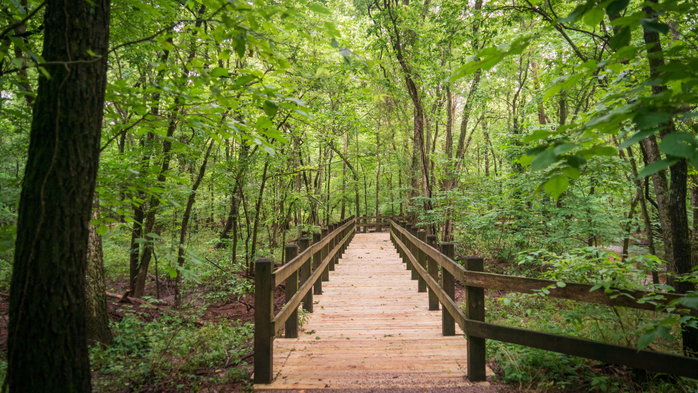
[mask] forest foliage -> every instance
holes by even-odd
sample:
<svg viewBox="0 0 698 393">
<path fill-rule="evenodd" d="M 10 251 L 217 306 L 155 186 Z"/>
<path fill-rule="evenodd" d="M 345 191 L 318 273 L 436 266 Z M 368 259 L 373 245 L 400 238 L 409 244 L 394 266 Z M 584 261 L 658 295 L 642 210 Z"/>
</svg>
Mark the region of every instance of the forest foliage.
<svg viewBox="0 0 698 393">
<path fill-rule="evenodd" d="M 180 311 L 227 300 L 240 301 L 251 292 L 255 258 L 270 257 L 281 263 L 284 245 L 346 216 L 407 216 L 444 242 L 455 241 L 458 255 L 475 254 L 485 257 L 488 271 L 595 284 L 602 290 L 613 287 L 688 294 L 684 306 L 695 307 L 698 258 L 698 127 L 695 122 L 698 99 L 698 6 L 694 1 L 424 0 L 114 0 L 111 4 L 109 50 L 106 56 L 108 69 L 92 230 L 99 238 L 107 290 L 180 308 L 170 320 L 141 320 L 130 314 L 111 325 L 115 341 L 110 350 L 91 350 L 96 372 L 116 376 L 123 371 L 109 364 L 114 358 L 130 371 L 112 383 L 165 384 L 171 372 L 159 357 L 167 352 L 182 362 L 182 373 L 231 363 L 225 348 L 213 348 L 206 360 L 180 353 L 199 337 L 229 337 L 226 346 L 238 348 L 249 336 L 250 325 L 237 322 L 200 328 Z M 0 6 L 0 292 L 9 294 L 19 202 L 27 160 L 39 78 L 51 78 L 50 65 L 42 57 L 46 1 L 12 0 Z M 493 321 L 633 346 L 683 353 L 698 350 L 696 320 L 662 308 L 655 313 L 622 311 L 507 293 L 487 298 Z M 619 388 L 627 377 L 592 370 L 594 365 L 567 357 L 553 361 L 541 352 L 491 342 L 490 355 L 500 362 L 504 381 L 538 388 L 578 388 L 566 376 L 574 374 L 585 387 L 606 391 Z M 168 328 L 184 325 L 181 339 Z M 666 380 L 654 381 L 652 387 L 661 391 Z M 133 367 L 136 357 L 149 366 Z M 243 379 L 244 372 L 221 379 Z M 653 378 L 639 377 L 633 381 L 642 384 Z"/>
</svg>

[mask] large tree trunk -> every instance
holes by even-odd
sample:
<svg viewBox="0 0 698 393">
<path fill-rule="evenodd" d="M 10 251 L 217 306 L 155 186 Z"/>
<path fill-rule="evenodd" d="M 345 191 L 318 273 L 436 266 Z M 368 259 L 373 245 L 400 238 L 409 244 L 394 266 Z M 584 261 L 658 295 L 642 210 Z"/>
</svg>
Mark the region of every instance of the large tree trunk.
<svg viewBox="0 0 698 393">
<path fill-rule="evenodd" d="M 76 1 L 48 0 L 44 18 L 43 58 L 48 62 L 59 62 L 63 64 L 45 66 L 52 78 L 40 76 L 37 97 L 34 105 L 27 162 L 19 206 L 18 227 L 10 295 L 7 383 L 11 392 L 91 392 L 89 357 L 86 338 L 85 279 L 89 226 L 98 165 L 106 79 L 110 7 L 110 0 Z M 97 60 L 90 53 L 105 57 Z"/>
<path fill-rule="evenodd" d="M 87 258 L 86 281 L 86 317 L 87 337 L 88 343 L 93 343 L 98 342 L 104 344 L 110 344 L 113 337 L 109 327 L 109 320 L 107 306 L 105 276 L 105 271 L 103 261 L 103 256 L 102 237 L 97 231 L 97 226 L 90 224 Z M 93 208 L 93 219 L 99 219 L 98 208 Z M 95 196 L 94 204 L 98 206 L 98 200 Z"/>
<path fill-rule="evenodd" d="M 681 159 L 679 162 L 670 167 L 670 184 L 666 208 L 671 227 L 671 254 L 677 275 L 689 274 L 693 268 L 692 257 L 692 247 L 689 232 L 688 218 L 686 202 L 687 196 L 688 165 L 685 159 Z M 648 60 L 650 68 L 650 77 L 656 80 L 659 76 L 661 67 L 665 64 L 664 61 L 660 37 L 658 32 L 647 29 L 643 24 L 644 34 L 644 40 L 648 47 Z M 698 355 L 698 329 L 683 325 L 682 329 L 683 347 L 685 354 L 692 356 Z M 682 281 L 677 281 L 675 285 L 676 292 L 683 294 L 694 290 L 695 286 L 692 282 Z M 662 137 L 676 131 L 673 119 L 663 125 L 663 129 L 659 132 Z M 663 94 L 667 90 L 667 86 L 655 85 L 651 87 L 653 95 Z M 653 15 L 652 7 L 648 6 L 642 8 L 649 15 Z M 658 195 L 657 203 L 661 206 Z M 650 0 L 656 4 L 658 0 Z"/>
</svg>

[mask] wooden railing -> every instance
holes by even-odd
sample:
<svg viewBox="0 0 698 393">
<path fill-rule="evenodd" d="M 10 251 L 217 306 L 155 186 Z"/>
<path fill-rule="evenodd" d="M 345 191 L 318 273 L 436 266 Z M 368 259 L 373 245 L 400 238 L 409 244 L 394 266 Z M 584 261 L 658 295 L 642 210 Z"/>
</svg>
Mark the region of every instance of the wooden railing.
<svg viewBox="0 0 698 393">
<path fill-rule="evenodd" d="M 382 232 L 384 227 L 388 227 L 390 224 L 390 220 L 399 220 L 405 218 L 402 216 L 363 216 L 358 218 L 357 219 L 357 231 L 367 233 L 369 228 L 375 228 L 375 232 Z"/>
<path fill-rule="evenodd" d="M 339 259 L 354 235 L 356 220 L 353 216 L 342 221 L 332 224 L 313 234 L 313 244 L 310 246 L 310 238 L 302 238 L 295 244 L 285 246 L 286 264 L 273 271 L 274 263 L 272 259 L 260 258 L 255 263 L 255 321 L 254 344 L 254 383 L 267 384 L 273 382 L 273 340 L 282 328 L 285 328 L 285 338 L 298 338 L 298 308 L 301 303 L 307 312 L 313 312 L 313 295 L 322 295 L 322 281 L 329 281 L 329 271 L 333 271 Z M 285 305 L 275 317 L 274 313 L 274 288 L 285 282 Z"/>
<path fill-rule="evenodd" d="M 467 354 L 467 375 L 472 382 L 485 380 L 486 360 L 485 339 L 491 339 L 630 367 L 698 379 L 698 358 L 687 357 L 603 343 L 595 341 L 493 324 L 485 322 L 485 305 L 484 288 L 495 288 L 513 292 L 534 293 L 546 289 L 548 296 L 607 305 L 650 310 L 656 310 L 658 304 L 665 305 L 683 295 L 661 294 L 663 299 L 653 299 L 654 304 L 647 302 L 637 303 L 641 298 L 654 295 L 648 292 L 613 289 L 610 294 L 601 290 L 591 291 L 592 285 L 566 282 L 564 287 L 556 285 L 557 281 L 484 273 L 483 258 L 466 257 L 463 266 L 454 261 L 454 244 L 441 242 L 439 251 L 436 244 L 436 237 L 405 223 L 390 220 L 391 239 L 408 269 L 412 270 L 412 279 L 418 280 L 418 292 L 429 291 L 429 310 L 438 310 L 442 304 L 442 335 L 455 335 L 455 322 L 461 327 L 468 341 Z M 464 314 L 454 301 L 456 279 L 466 287 L 466 309 Z M 693 316 L 698 316 L 698 310 L 679 306 L 673 306 Z M 439 282 L 439 265 L 441 269 L 441 282 Z"/>
</svg>

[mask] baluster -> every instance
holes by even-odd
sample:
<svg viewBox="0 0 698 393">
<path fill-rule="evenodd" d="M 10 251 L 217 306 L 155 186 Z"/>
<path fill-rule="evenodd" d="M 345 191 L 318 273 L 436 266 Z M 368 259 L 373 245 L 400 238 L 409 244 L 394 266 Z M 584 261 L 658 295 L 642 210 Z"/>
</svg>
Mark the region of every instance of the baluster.
<svg viewBox="0 0 698 393">
<path fill-rule="evenodd" d="M 438 273 L 438 266 L 437 262 L 430 257 L 427 257 L 429 275 L 438 283 L 439 282 Z M 439 301 L 437 296 L 435 292 L 429 287 L 429 310 L 439 310 Z M 435 249 L 436 249 L 436 245 L 437 235 L 427 235 L 427 244 Z"/>
<path fill-rule="evenodd" d="M 419 265 L 423 267 L 426 272 L 426 255 L 416 243 L 415 247 L 417 250 L 417 255 L 416 255 Z M 418 292 L 426 292 L 427 288 L 426 281 L 419 274 L 418 281 Z M 426 234 L 425 230 L 421 229 L 417 231 L 417 238 L 423 242 L 426 240 Z"/>
<path fill-rule="evenodd" d="M 484 338 L 467 335 L 467 372 L 468 378 L 472 381 L 484 381 L 486 378 L 486 343 Z M 485 305 L 484 288 L 466 286 L 466 311 L 465 315 L 467 319 L 485 322 Z M 484 269 L 483 259 L 478 257 L 468 257 L 465 261 L 465 266 L 466 270 L 482 272 Z"/>
<path fill-rule="evenodd" d="M 325 258 L 329 255 L 329 251 L 330 243 L 328 242 L 322 249 L 322 251 L 321 262 L 325 260 Z M 323 271 L 322 276 L 322 281 L 329 281 L 329 266 L 326 266 Z M 329 232 L 329 227 L 325 227 L 321 229 L 322 233 L 322 238 L 324 239 L 328 236 Z"/>
<path fill-rule="evenodd" d="M 446 307 L 442 306 L 442 334 L 445 336 L 455 336 L 455 321 Z M 455 281 L 453 276 L 445 267 L 442 271 L 442 290 L 453 300 L 455 297 Z M 454 243 L 441 243 L 442 253 L 451 259 L 454 259 Z"/>
<path fill-rule="evenodd" d="M 285 280 L 285 298 L 287 304 L 297 292 L 298 288 L 298 270 L 296 270 Z M 298 311 L 295 309 L 285 323 L 285 338 L 298 338 Z M 286 263 L 287 263 L 294 259 L 298 254 L 298 246 L 294 244 L 285 245 Z"/>
<path fill-rule="evenodd" d="M 300 285 L 302 286 L 308 280 L 312 273 L 312 257 L 309 257 L 307 261 L 301 266 L 300 271 Z M 308 291 L 303 300 L 303 309 L 308 312 L 313 312 L 312 301 L 313 303 L 313 295 L 312 291 Z M 307 237 L 302 237 L 304 238 L 299 239 L 299 253 L 303 253 L 310 245 L 310 241 L 311 239 Z"/>
</svg>

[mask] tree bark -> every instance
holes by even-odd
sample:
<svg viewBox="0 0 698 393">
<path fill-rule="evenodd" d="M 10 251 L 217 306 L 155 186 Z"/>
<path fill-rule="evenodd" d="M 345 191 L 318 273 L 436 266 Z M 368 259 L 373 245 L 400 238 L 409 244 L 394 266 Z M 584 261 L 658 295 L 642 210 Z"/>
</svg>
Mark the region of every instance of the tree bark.
<svg viewBox="0 0 698 393">
<path fill-rule="evenodd" d="M 666 207 L 671 228 L 671 254 L 677 275 L 689 274 L 693 268 L 691 240 L 689 234 L 688 216 L 686 202 L 687 196 L 688 164 L 684 158 L 670 167 L 670 184 Z M 643 37 L 648 48 L 647 54 L 650 70 L 650 78 L 656 80 L 660 74 L 660 68 L 665 65 L 660 37 L 658 32 L 648 29 L 643 25 Z M 698 329 L 683 325 L 682 329 L 683 347 L 685 355 L 694 356 L 698 355 Z M 695 285 L 691 282 L 680 280 L 675 283 L 676 293 L 687 293 L 695 289 Z M 663 137 L 676 131 L 674 121 L 670 120 L 661 126 L 660 136 Z M 652 95 L 659 95 L 667 90 L 667 86 L 657 85 L 652 85 Z M 651 6 L 644 6 L 643 11 L 650 15 L 655 14 Z M 661 206 L 658 194 L 657 203 Z M 649 0 L 656 4 L 658 0 Z"/>
<path fill-rule="evenodd" d="M 87 258 L 86 281 L 86 322 L 87 332 L 86 334 L 88 343 L 95 343 L 110 344 L 113 337 L 109 325 L 109 321 L 106 296 L 105 271 L 103 261 L 103 256 L 102 237 L 97 232 L 97 226 L 90 224 Z M 98 200 L 95 196 L 94 204 L 96 205 L 93 211 L 93 219 L 99 219 L 98 208 Z"/>
<path fill-rule="evenodd" d="M 91 392 L 90 369 L 86 335 L 85 278 L 90 219 L 98 165 L 106 80 L 110 9 L 110 0 L 77 1 L 47 0 L 44 22 L 45 30 L 42 56 L 48 62 L 59 62 L 64 64 L 44 66 L 52 78 L 40 76 L 36 100 L 34 104 L 28 155 L 18 212 L 16 245 L 10 293 L 7 383 L 11 392 Z M 89 52 L 105 57 L 96 59 Z"/>
</svg>

